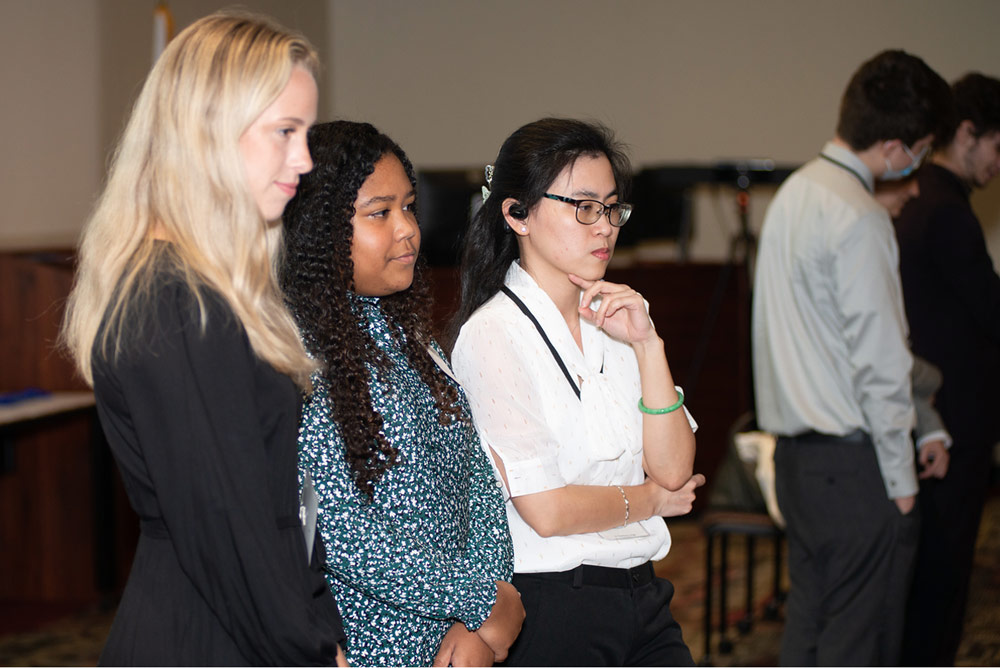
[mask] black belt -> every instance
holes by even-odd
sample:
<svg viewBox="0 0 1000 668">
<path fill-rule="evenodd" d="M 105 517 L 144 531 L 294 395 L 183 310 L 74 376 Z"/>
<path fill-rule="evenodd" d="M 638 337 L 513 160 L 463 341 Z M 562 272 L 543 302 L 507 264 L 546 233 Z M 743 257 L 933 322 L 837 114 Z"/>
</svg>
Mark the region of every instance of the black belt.
<svg viewBox="0 0 1000 668">
<path fill-rule="evenodd" d="M 170 534 L 163 519 L 161 518 L 140 518 L 140 531 L 145 537 L 155 539 L 170 539 Z M 277 517 L 276 524 L 279 529 L 286 529 L 294 527 L 302 527 L 302 522 L 298 516 L 290 515 L 292 516 Z"/>
<path fill-rule="evenodd" d="M 816 443 L 836 445 L 837 444 L 864 444 L 870 442 L 870 436 L 863 430 L 857 429 L 845 435 L 836 435 L 826 434 L 811 430 L 797 434 L 788 436 L 779 436 L 784 439 L 808 441 Z"/>
<path fill-rule="evenodd" d="M 514 577 L 523 578 L 535 578 L 557 582 L 567 582 L 578 588 L 584 585 L 630 589 L 651 583 L 656 578 L 652 562 L 647 562 L 641 565 L 631 568 L 617 568 L 587 565 L 582 565 L 568 571 L 535 573 L 517 573 Z"/>
</svg>

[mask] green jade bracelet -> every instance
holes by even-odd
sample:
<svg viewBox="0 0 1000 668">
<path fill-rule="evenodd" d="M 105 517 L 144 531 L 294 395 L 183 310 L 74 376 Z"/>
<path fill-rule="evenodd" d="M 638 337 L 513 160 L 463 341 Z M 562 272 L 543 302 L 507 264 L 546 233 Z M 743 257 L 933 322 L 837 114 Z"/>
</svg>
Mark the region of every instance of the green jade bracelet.
<svg viewBox="0 0 1000 668">
<path fill-rule="evenodd" d="M 641 396 L 638 403 L 639 410 L 645 414 L 656 415 L 668 414 L 677 410 L 684 404 L 684 395 L 680 390 L 676 390 L 679 397 L 678 401 L 672 405 L 665 408 L 653 409 L 647 407 L 643 402 Z"/>
</svg>

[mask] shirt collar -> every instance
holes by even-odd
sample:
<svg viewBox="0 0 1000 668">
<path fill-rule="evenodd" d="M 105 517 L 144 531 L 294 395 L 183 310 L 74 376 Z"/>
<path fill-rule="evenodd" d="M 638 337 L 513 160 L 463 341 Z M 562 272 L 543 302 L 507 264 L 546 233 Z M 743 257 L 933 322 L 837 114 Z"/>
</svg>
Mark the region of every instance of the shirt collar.
<svg viewBox="0 0 1000 668">
<path fill-rule="evenodd" d="M 603 366 L 604 360 L 604 342 L 598 328 L 581 318 L 581 334 L 584 346 L 583 354 L 574 340 L 566 323 L 555 304 L 529 273 L 515 259 L 508 269 L 504 282 L 524 303 L 539 322 L 564 361 L 574 373 L 585 377 L 590 373 L 598 373 Z"/>
<path fill-rule="evenodd" d="M 825 144 L 821 152 L 821 154 L 842 165 L 849 170 L 855 173 L 862 181 L 869 192 L 874 192 L 874 178 L 872 172 L 856 154 L 849 149 L 831 141 Z"/>
</svg>

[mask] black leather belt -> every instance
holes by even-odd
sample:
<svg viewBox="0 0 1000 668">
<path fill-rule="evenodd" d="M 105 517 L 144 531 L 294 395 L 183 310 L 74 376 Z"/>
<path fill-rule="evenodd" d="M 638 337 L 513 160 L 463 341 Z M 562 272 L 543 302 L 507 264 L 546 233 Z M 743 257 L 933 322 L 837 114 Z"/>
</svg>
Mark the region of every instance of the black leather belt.
<svg viewBox="0 0 1000 668">
<path fill-rule="evenodd" d="M 631 568 L 617 568 L 587 565 L 582 565 L 572 570 L 559 572 L 530 573 L 516 574 L 515 577 L 524 578 L 537 578 L 550 581 L 571 583 L 575 587 L 580 587 L 584 585 L 630 589 L 651 583 L 656 578 L 652 562 L 647 562 L 641 565 Z"/>
<path fill-rule="evenodd" d="M 786 439 L 808 441 L 816 443 L 828 443 L 832 445 L 841 444 L 863 444 L 871 441 L 868 433 L 861 429 L 857 429 L 845 435 L 837 435 L 825 434 L 812 430 L 789 436 L 785 436 L 779 437 Z"/>
</svg>

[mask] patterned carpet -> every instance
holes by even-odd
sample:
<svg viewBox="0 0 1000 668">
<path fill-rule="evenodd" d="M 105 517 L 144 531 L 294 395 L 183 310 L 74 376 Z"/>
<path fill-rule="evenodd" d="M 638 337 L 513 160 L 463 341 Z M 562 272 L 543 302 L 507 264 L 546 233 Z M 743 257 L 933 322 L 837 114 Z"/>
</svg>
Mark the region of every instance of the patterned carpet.
<svg viewBox="0 0 1000 668">
<path fill-rule="evenodd" d="M 745 598 L 743 548 L 740 540 L 734 539 L 730 547 L 727 580 L 729 586 L 727 619 L 731 621 L 727 638 L 733 645 L 731 653 L 719 653 L 718 632 L 713 633 L 711 662 L 719 666 L 757 666 L 776 665 L 782 625 L 781 620 L 769 621 L 763 619 L 765 608 L 771 597 L 771 541 L 759 540 L 756 551 L 755 622 L 746 635 L 739 632 L 735 623 L 742 617 Z M 1000 494 L 995 493 L 987 505 L 977 547 L 965 632 L 957 666 L 1000 666 Z M 70 616 L 32 632 L 0 636 L 0 665 L 45 666 L 95 666 L 114 613 L 91 610 Z M 676 589 L 672 610 L 679 622 L 696 661 L 703 661 L 704 634 L 703 625 L 705 540 L 698 520 L 686 519 L 670 523 L 674 544 L 670 556 L 657 565 L 657 571 L 674 582 Z"/>
</svg>

